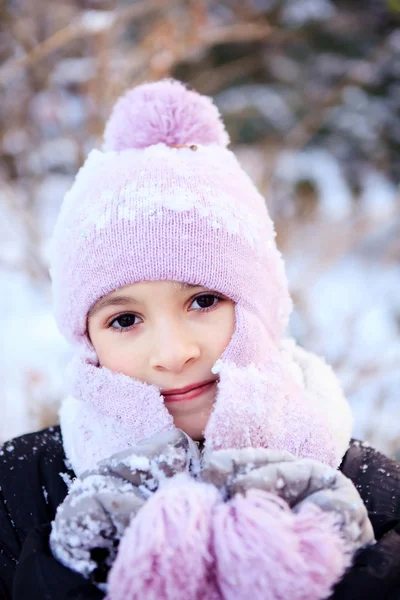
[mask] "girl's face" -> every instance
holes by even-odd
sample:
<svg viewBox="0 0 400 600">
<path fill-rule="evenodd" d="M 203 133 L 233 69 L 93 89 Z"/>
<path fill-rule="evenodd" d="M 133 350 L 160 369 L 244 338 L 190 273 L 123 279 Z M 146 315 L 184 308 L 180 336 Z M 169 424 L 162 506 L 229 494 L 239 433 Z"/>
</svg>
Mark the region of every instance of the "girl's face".
<svg viewBox="0 0 400 600">
<path fill-rule="evenodd" d="M 88 313 L 88 333 L 101 365 L 146 383 L 156 385 L 164 397 L 165 405 L 172 416 L 176 427 L 181 429 L 194 439 L 201 440 L 216 397 L 218 377 L 211 372 L 211 368 L 229 343 L 235 328 L 234 302 L 218 293 L 203 287 L 169 281 L 152 281 L 136 283 L 119 289 L 100 299 Z M 182 388 L 195 388 L 182 394 Z"/>
</svg>

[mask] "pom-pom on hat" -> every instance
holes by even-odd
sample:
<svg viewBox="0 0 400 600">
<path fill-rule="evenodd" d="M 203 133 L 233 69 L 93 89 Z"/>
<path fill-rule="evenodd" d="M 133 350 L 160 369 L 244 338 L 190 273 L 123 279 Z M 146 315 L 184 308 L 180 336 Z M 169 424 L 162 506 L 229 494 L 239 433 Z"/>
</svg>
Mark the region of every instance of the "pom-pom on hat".
<svg viewBox="0 0 400 600">
<path fill-rule="evenodd" d="M 344 422 L 339 412 L 321 404 L 320 398 L 311 396 L 296 378 L 279 347 L 287 325 L 291 304 L 283 261 L 275 242 L 275 231 L 263 198 L 226 145 L 229 139 L 216 108 L 211 100 L 185 88 L 179 81 L 167 80 L 142 85 L 127 92 L 116 104 L 105 129 L 104 149 L 92 151 L 78 173 L 72 188 L 65 196 L 53 235 L 51 263 L 55 316 L 61 332 L 79 348 L 78 360 L 69 373 L 69 383 L 74 395 L 72 408 L 62 410 L 61 422 L 67 457 L 79 456 L 84 446 L 88 451 L 86 467 L 105 455 L 104 437 L 113 440 L 113 452 L 136 443 L 144 437 L 173 427 L 172 419 L 157 389 L 99 366 L 96 354 L 87 333 L 87 313 L 100 298 L 117 289 L 141 281 L 168 280 L 203 286 L 221 293 L 235 302 L 236 327 L 231 340 L 212 370 L 220 375 L 219 392 L 205 432 L 206 444 L 212 448 L 270 447 L 288 450 L 299 456 L 310 456 L 332 465 L 339 465 L 350 438 L 351 422 L 346 411 Z"/>
<path fill-rule="evenodd" d="M 166 80 L 155 84 L 145 84 L 130 90 L 117 101 L 105 128 L 103 149 L 107 151 L 114 150 L 124 150 L 128 148 L 144 148 L 153 144 L 163 143 L 169 146 L 176 146 L 196 144 L 228 146 L 229 142 L 229 137 L 224 127 L 218 110 L 209 98 L 187 89 L 179 82 L 175 80 Z"/>
</svg>

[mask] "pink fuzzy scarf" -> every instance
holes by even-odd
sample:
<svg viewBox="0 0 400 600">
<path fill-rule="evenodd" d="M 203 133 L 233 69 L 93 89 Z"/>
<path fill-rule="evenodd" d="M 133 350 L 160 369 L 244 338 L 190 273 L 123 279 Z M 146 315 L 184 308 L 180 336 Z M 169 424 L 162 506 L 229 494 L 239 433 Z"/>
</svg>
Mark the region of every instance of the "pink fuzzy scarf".
<svg viewBox="0 0 400 600">
<path fill-rule="evenodd" d="M 220 376 L 215 406 L 204 434 L 207 449 L 269 448 L 289 451 L 296 456 L 313 458 L 335 467 L 339 465 L 349 443 L 352 424 L 350 409 L 330 368 L 320 359 L 306 352 L 289 340 L 259 369 L 253 364 L 241 367 L 224 359 L 217 361 L 212 371 Z M 97 367 L 83 357 L 77 357 L 71 363 L 67 377 L 70 387 L 70 395 L 64 400 L 60 413 L 60 418 L 65 450 L 75 472 L 79 475 L 88 469 L 94 468 L 99 461 L 132 446 L 141 440 L 174 427 L 173 421 L 157 388 L 105 368 Z"/>
</svg>

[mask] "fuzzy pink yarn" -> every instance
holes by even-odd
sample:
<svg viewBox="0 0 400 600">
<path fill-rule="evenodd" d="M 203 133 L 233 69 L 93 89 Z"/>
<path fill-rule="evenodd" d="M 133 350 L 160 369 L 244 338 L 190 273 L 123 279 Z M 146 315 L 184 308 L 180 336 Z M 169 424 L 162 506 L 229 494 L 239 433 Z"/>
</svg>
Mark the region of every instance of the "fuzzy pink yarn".
<svg viewBox="0 0 400 600">
<path fill-rule="evenodd" d="M 294 514 L 284 500 L 272 494 L 252 488 L 245 496 L 237 495 L 228 503 L 218 505 L 213 516 L 213 546 L 216 557 L 217 577 L 223 600 L 253 599 L 258 600 L 320 600 L 328 597 L 334 584 L 340 579 L 350 562 L 350 557 L 347 553 L 335 525 L 335 516 L 325 512 L 313 505 L 304 505 L 298 514 Z"/>
<path fill-rule="evenodd" d="M 117 557 L 108 577 L 108 600 L 246 600 L 321 600 L 328 597 L 334 584 L 340 579 L 351 560 L 336 524 L 334 514 L 324 512 L 315 505 L 303 505 L 298 513 L 294 513 L 283 499 L 262 490 L 250 489 L 245 496 L 237 495 L 226 503 L 216 488 L 211 485 L 192 481 L 185 475 L 178 475 L 169 481 L 151 498 L 132 522 L 121 542 Z"/>
<path fill-rule="evenodd" d="M 127 448 L 148 437 L 174 428 L 173 419 L 166 407 L 158 388 L 144 383 L 120 373 L 105 368 L 99 368 L 87 361 L 83 361 L 76 355 L 69 364 L 66 375 L 68 388 L 72 396 L 65 399 L 60 411 L 60 420 L 63 433 L 63 442 L 65 451 L 78 477 L 85 471 L 94 468 L 99 461 Z M 80 405 L 78 398 L 85 398 L 84 404 Z"/>
<path fill-rule="evenodd" d="M 210 536 L 211 514 L 213 507 L 218 500 L 219 493 L 212 485 L 197 483 L 186 474 L 176 476 L 151 497 L 131 524 L 121 541 L 117 557 L 109 574 L 108 583 L 109 598 L 113 600 L 200 600 L 205 599 L 204 594 L 205 588 L 210 591 L 206 600 L 211 599 L 215 593 L 206 582 L 213 560 L 210 550 Z"/>
<path fill-rule="evenodd" d="M 334 437 L 326 415 L 313 397 L 293 381 L 287 371 L 283 358 L 271 348 L 269 352 L 269 359 L 260 370 L 253 365 L 241 369 L 231 363 L 219 360 L 212 371 L 220 373 L 217 398 L 205 431 L 205 439 L 206 447 L 211 450 L 252 447 L 257 448 L 272 448 L 276 450 L 287 450 L 296 456 L 312 458 L 336 468 L 340 463 L 343 451 L 338 442 Z M 234 348 L 234 344 L 230 343 L 229 351 Z"/>
<path fill-rule="evenodd" d="M 187 89 L 184 84 L 178 81 L 167 79 L 159 82 L 144 84 L 129 91 L 119 99 L 115 105 L 104 132 L 104 151 L 114 150 L 118 151 L 130 148 L 144 148 L 161 142 L 171 146 L 198 144 L 208 145 L 214 143 L 226 147 L 229 143 L 229 137 L 224 127 L 217 109 L 209 98 Z"/>
<path fill-rule="evenodd" d="M 206 449 L 211 450 L 253 447 L 286 450 L 299 457 L 315 459 L 338 468 L 348 442 L 347 438 L 348 424 L 345 413 L 329 419 L 320 396 L 316 396 L 295 383 L 290 377 L 283 357 L 272 346 L 266 354 L 268 358 L 261 369 L 252 364 L 238 368 L 242 347 L 251 348 L 251 339 L 258 334 L 248 326 L 240 328 L 240 324 L 222 359 L 218 360 L 212 371 L 220 376 L 215 404 L 204 433 Z M 66 454 L 78 476 L 88 469 L 95 468 L 97 462 L 126 449 L 146 438 L 174 427 L 174 423 L 157 388 L 119 373 L 115 373 L 104 367 L 100 368 L 78 357 L 71 362 L 68 374 L 70 397 L 64 400 L 60 413 L 60 421 Z M 334 435 L 333 422 L 341 424 L 344 438 Z M 326 401 L 340 407 L 337 400 L 328 390 Z M 236 307 L 239 317 L 241 307 Z"/>
</svg>

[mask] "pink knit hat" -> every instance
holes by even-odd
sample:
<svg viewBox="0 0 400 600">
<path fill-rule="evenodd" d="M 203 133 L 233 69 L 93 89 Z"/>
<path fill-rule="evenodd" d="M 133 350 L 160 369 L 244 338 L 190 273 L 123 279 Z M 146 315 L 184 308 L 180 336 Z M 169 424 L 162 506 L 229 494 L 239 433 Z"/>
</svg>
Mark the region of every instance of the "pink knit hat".
<svg viewBox="0 0 400 600">
<path fill-rule="evenodd" d="M 80 170 L 70 191 L 66 194 L 53 236 L 51 271 L 53 286 L 55 315 L 61 332 L 72 342 L 87 342 L 86 314 L 99 298 L 122 286 L 145 280 L 173 280 L 210 287 L 241 303 L 253 322 L 252 342 L 265 335 L 276 342 L 286 327 L 291 304 L 282 260 L 274 242 L 275 232 L 263 199 L 232 153 L 226 147 L 229 139 L 216 108 L 208 98 L 188 90 L 178 81 L 165 80 L 157 83 L 144 84 L 130 91 L 117 102 L 105 129 L 104 151 L 93 150 Z M 250 357 L 241 344 L 240 361 L 246 365 Z M 258 356 L 252 351 L 251 361 Z"/>
<path fill-rule="evenodd" d="M 93 150 L 80 170 L 72 187 L 65 197 L 53 235 L 51 268 L 55 314 L 60 329 L 67 339 L 76 344 L 86 358 L 70 375 L 73 394 L 87 404 L 92 397 L 92 409 L 128 426 L 116 449 L 160 430 L 172 427 L 171 418 L 158 393 L 141 388 L 147 402 L 139 401 L 138 381 L 98 367 L 96 354 L 87 334 L 87 315 L 90 308 L 103 296 L 123 286 L 145 280 L 171 280 L 204 286 L 220 292 L 236 302 L 236 329 L 214 372 L 220 372 L 220 393 L 206 432 L 209 444 L 215 447 L 273 446 L 338 465 L 348 442 L 346 434 L 338 446 L 327 419 L 314 399 L 307 397 L 295 382 L 278 349 L 288 322 L 291 304 L 283 262 L 275 243 L 275 231 L 263 198 L 227 147 L 229 139 L 216 108 L 210 99 L 188 90 L 179 81 L 166 80 L 142 85 L 129 91 L 117 102 L 106 126 L 103 151 Z M 109 425 L 110 438 L 117 439 L 114 426 Z M 70 420 L 72 429 L 85 428 Z M 86 467 L 100 454 L 94 452 Z M 86 423 L 94 419 L 91 413 Z"/>
</svg>

